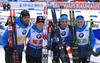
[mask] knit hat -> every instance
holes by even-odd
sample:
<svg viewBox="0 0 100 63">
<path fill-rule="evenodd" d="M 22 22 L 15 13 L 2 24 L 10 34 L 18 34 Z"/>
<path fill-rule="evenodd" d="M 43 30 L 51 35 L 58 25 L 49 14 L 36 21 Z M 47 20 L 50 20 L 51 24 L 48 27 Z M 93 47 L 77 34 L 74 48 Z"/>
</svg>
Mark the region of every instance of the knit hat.
<svg viewBox="0 0 100 63">
<path fill-rule="evenodd" d="M 29 12 L 27 10 L 23 10 L 22 12 L 21 10 L 20 17 L 23 18 L 25 16 L 30 16 Z"/>
<path fill-rule="evenodd" d="M 68 22 L 68 16 L 65 14 L 61 14 L 60 21 L 61 22 L 63 20 L 67 20 Z"/>
<path fill-rule="evenodd" d="M 76 23 L 78 20 L 82 20 L 84 23 L 84 17 L 81 15 L 80 15 L 76 17 Z"/>
<path fill-rule="evenodd" d="M 45 21 L 45 20 L 44 16 L 37 16 L 36 23 L 40 23 L 40 22 L 44 23 Z"/>
</svg>

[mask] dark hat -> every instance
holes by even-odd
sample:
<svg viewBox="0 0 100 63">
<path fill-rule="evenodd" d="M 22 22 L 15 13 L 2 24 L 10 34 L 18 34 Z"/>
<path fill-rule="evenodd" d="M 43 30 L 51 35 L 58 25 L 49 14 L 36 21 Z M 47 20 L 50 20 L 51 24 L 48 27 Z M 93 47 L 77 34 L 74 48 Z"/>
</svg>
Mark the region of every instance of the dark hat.
<svg viewBox="0 0 100 63">
<path fill-rule="evenodd" d="M 44 16 L 37 16 L 36 23 L 40 23 L 40 22 L 44 23 L 45 21 L 45 20 Z"/>
<path fill-rule="evenodd" d="M 25 16 L 30 16 L 29 12 L 27 10 L 23 10 L 22 12 L 21 10 L 20 17 L 23 18 Z"/>
</svg>

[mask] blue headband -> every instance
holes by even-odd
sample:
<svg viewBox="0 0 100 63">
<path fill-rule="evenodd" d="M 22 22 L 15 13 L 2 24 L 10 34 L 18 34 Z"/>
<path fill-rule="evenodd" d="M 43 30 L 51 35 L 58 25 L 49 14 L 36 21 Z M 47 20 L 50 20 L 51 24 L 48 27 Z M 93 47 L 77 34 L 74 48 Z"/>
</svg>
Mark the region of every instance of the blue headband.
<svg viewBox="0 0 100 63">
<path fill-rule="evenodd" d="M 77 23 L 78 20 L 82 20 L 84 23 L 84 17 L 82 15 L 78 15 L 80 16 L 77 16 L 76 21 Z"/>
<path fill-rule="evenodd" d="M 62 16 L 61 15 L 60 22 L 63 20 L 67 20 L 68 22 L 68 16 L 64 16 L 66 15 Z"/>
</svg>

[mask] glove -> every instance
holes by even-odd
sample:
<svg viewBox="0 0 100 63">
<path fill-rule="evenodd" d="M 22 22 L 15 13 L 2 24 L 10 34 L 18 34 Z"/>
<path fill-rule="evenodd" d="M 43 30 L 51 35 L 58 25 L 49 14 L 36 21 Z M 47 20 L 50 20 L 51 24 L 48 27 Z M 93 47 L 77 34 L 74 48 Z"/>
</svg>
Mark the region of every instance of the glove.
<svg viewBox="0 0 100 63">
<path fill-rule="evenodd" d="M 52 45 L 53 46 L 57 46 L 59 44 L 57 42 L 53 42 Z"/>
<path fill-rule="evenodd" d="M 92 51 L 92 48 L 89 44 L 87 51 Z"/>
<path fill-rule="evenodd" d="M 49 51 L 51 48 L 51 46 L 47 45 L 46 46 Z"/>
<path fill-rule="evenodd" d="M 70 47 L 74 47 L 75 44 L 72 42 L 71 41 Z"/>
<path fill-rule="evenodd" d="M 9 16 L 6 23 L 5 22 L 5 26 L 7 26 L 9 22 L 10 19 L 11 21 L 11 17 Z M 11 24 L 14 25 L 13 21 Z"/>
<path fill-rule="evenodd" d="M 5 46 L 4 50 L 7 52 L 14 52 L 14 48 L 13 47 Z"/>
<path fill-rule="evenodd" d="M 57 42 L 53 42 L 52 45 L 52 51 L 53 51 L 57 48 L 55 47 L 59 44 Z"/>
</svg>

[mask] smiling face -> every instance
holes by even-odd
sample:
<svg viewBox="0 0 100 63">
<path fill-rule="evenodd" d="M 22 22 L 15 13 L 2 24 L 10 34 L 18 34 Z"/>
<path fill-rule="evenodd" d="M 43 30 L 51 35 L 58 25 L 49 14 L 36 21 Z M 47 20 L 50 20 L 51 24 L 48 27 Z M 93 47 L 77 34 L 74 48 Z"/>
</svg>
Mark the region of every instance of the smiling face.
<svg viewBox="0 0 100 63">
<path fill-rule="evenodd" d="M 67 27 L 67 20 L 62 20 L 60 23 L 60 27 L 64 29 Z"/>
<path fill-rule="evenodd" d="M 30 17 L 29 16 L 25 16 L 21 18 L 22 25 L 23 23 L 26 27 L 27 26 L 30 20 Z"/>
<path fill-rule="evenodd" d="M 81 20 L 78 20 L 76 23 L 78 28 L 82 28 L 84 24 L 85 23 Z"/>
<path fill-rule="evenodd" d="M 37 29 L 41 30 L 44 26 L 44 23 L 40 22 L 41 23 L 36 23 L 36 25 Z"/>
</svg>

